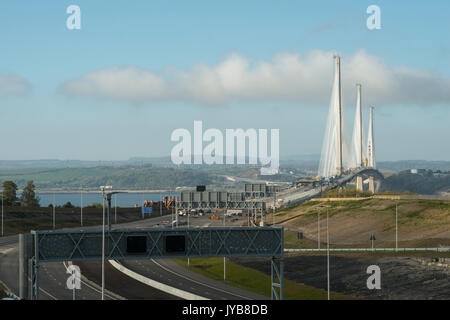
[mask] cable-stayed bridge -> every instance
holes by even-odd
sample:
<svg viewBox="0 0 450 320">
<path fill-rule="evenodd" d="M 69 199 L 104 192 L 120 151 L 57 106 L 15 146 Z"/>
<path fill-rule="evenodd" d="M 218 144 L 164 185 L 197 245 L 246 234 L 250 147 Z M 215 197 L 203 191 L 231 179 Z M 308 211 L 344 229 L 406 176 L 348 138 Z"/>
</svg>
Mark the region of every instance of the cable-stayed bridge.
<svg viewBox="0 0 450 320">
<path fill-rule="evenodd" d="M 352 138 L 348 140 L 345 111 L 342 101 L 342 93 L 340 63 L 340 57 L 335 55 L 335 72 L 328 116 L 324 137 L 318 173 L 320 186 L 306 191 L 300 191 L 293 189 L 286 190 L 278 196 L 286 203 L 299 203 L 318 196 L 323 192 L 337 187 L 342 186 L 351 181 L 356 177 L 356 187 L 359 191 L 363 191 L 363 178 L 367 177 L 369 181 L 369 190 L 375 192 L 384 178 L 382 174 L 377 170 L 375 156 L 375 151 L 373 117 L 374 106 L 369 106 L 370 113 L 367 137 L 365 141 L 362 112 L 363 108 L 362 103 L 361 84 L 356 84 L 357 94 L 355 116 Z"/>
<path fill-rule="evenodd" d="M 371 168 L 376 169 L 375 153 L 373 119 L 373 112 L 374 108 L 370 106 L 370 116 L 367 143 L 364 140 L 364 132 L 363 128 L 361 84 L 356 84 L 357 92 L 356 110 L 352 138 L 350 142 L 347 136 L 347 130 L 345 112 L 344 106 L 342 102 L 342 91 L 340 69 L 340 56 L 335 56 L 335 73 L 333 86 L 328 117 L 323 143 L 318 175 L 321 177 L 327 178 L 340 176 L 350 169 L 361 168 Z"/>
</svg>

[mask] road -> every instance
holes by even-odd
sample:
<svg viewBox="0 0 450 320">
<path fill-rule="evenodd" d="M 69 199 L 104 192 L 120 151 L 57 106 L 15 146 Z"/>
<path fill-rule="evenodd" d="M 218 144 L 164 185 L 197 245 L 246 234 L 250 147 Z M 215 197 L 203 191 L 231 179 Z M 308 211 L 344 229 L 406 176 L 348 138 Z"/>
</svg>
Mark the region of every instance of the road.
<svg viewBox="0 0 450 320">
<path fill-rule="evenodd" d="M 124 266 L 140 274 L 170 286 L 193 293 L 195 293 L 205 298 L 215 300 L 263 300 L 269 298 L 264 296 L 245 291 L 236 287 L 232 287 L 190 271 L 178 265 L 173 261 L 168 259 L 156 260 L 134 260 L 120 261 Z"/>
<path fill-rule="evenodd" d="M 169 260 L 149 260 L 135 261 L 121 261 L 126 267 L 132 270 L 159 282 L 211 299 L 268 299 L 266 297 L 247 292 L 204 277 L 177 265 Z M 105 295 L 106 299 L 113 300 L 122 298 L 131 299 L 178 299 L 171 295 L 143 284 L 125 275 L 106 262 L 105 267 L 105 287 L 107 291 Z M 66 282 L 69 275 L 66 271 L 67 266 L 60 262 L 41 263 L 40 274 L 40 300 L 73 300 L 73 291 L 66 288 Z M 19 291 L 18 256 L 18 236 L 0 238 L 0 278 L 12 292 L 18 295 Z M 101 262 L 74 262 L 81 270 L 83 276 L 81 289 L 76 291 L 76 299 L 93 300 L 101 298 Z M 112 228 L 142 228 L 158 226 L 169 222 L 171 216 L 164 216 L 127 223 L 115 226 Z M 213 221 L 205 217 L 190 217 L 191 226 L 223 225 L 223 221 Z M 247 218 L 241 218 L 237 221 L 232 224 L 237 225 Z M 180 223 L 187 222 L 187 217 L 180 217 Z M 85 229 L 97 229 L 100 227 L 86 227 Z M 227 225 L 231 225 L 231 221 L 227 221 Z"/>
<path fill-rule="evenodd" d="M 367 171 L 376 171 L 373 169 L 362 168 L 360 169 L 356 169 L 338 178 L 331 184 L 325 186 L 308 189 L 306 190 L 302 189 L 290 188 L 277 194 L 277 199 L 281 201 L 282 205 L 287 205 L 300 204 L 300 203 L 311 199 L 320 196 L 321 193 L 342 185 L 350 181 L 358 174 Z M 269 202 L 274 200 L 270 198 L 264 199 Z"/>
<path fill-rule="evenodd" d="M 66 288 L 66 281 L 69 275 L 66 271 L 67 264 L 65 265 L 59 262 L 52 262 L 50 263 L 42 263 L 40 270 L 40 299 L 45 300 L 71 300 L 74 293 Z M 0 279 L 14 294 L 19 295 L 18 240 L 18 236 L 11 236 L 13 237 L 0 238 Z M 76 292 L 76 298 L 86 300 L 98 299 L 101 293 L 99 287 L 83 280 L 82 283 L 82 289 Z M 116 299 L 113 295 L 107 294 L 105 299 Z"/>
</svg>

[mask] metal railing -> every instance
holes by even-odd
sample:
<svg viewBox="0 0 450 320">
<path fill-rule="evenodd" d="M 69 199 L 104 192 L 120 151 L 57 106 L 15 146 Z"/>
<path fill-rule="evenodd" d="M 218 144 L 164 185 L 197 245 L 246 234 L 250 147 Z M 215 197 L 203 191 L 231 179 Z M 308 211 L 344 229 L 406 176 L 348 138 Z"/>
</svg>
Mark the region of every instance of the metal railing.
<svg viewBox="0 0 450 320">
<path fill-rule="evenodd" d="M 417 251 L 418 252 L 422 251 L 445 252 L 450 252 L 450 248 L 439 247 L 437 248 L 372 248 L 330 248 L 329 251 L 332 252 L 374 252 L 372 251 L 381 252 L 413 252 Z M 291 249 L 285 248 L 284 251 L 285 253 L 294 252 L 327 252 L 327 249 Z"/>
</svg>

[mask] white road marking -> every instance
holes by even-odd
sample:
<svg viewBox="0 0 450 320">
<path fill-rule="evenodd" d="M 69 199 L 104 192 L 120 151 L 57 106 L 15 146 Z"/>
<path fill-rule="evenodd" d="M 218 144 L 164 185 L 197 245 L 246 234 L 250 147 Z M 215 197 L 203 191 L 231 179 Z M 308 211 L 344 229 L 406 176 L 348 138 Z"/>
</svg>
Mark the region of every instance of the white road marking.
<svg viewBox="0 0 450 320">
<path fill-rule="evenodd" d="M 50 293 L 45 290 L 41 288 L 39 288 L 39 290 L 46 294 L 54 300 L 59 300 L 54 296 L 50 294 Z"/>
<path fill-rule="evenodd" d="M 213 289 L 219 291 L 247 300 L 251 300 L 250 298 L 242 296 L 238 294 L 232 293 L 222 289 L 214 287 L 196 280 L 192 279 L 188 277 L 177 273 L 163 266 L 157 262 L 153 259 L 150 260 L 163 269 L 169 272 L 178 276 L 186 279 L 193 282 Z M 206 290 L 205 293 L 205 294 L 209 294 Z"/>
</svg>

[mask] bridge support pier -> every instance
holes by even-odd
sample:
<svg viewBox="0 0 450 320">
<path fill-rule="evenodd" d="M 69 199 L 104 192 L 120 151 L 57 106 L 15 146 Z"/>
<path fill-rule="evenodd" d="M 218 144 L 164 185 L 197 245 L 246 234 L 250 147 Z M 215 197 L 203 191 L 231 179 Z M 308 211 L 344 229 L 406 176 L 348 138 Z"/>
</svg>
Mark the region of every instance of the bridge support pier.
<svg viewBox="0 0 450 320">
<path fill-rule="evenodd" d="M 369 191 L 372 191 L 370 192 L 375 193 L 375 189 L 374 178 L 375 177 L 371 176 L 369 178 Z"/>
<path fill-rule="evenodd" d="M 362 176 L 357 176 L 356 181 L 356 187 L 357 191 L 363 191 L 363 180 Z"/>
<path fill-rule="evenodd" d="M 273 257 L 271 259 L 271 300 L 284 300 L 284 258 L 283 256 L 279 258 Z M 278 279 L 278 282 L 275 281 Z"/>
<path fill-rule="evenodd" d="M 30 265 L 29 260 L 32 256 L 32 235 L 20 234 L 19 237 L 19 297 L 22 299 L 30 299 L 29 292 L 29 269 Z"/>
<path fill-rule="evenodd" d="M 30 263 L 31 277 L 30 275 L 31 281 L 31 288 L 30 299 L 33 300 L 39 300 L 39 262 L 36 256 L 35 256 L 30 259 Z"/>
<path fill-rule="evenodd" d="M 29 252 L 30 256 L 29 263 L 29 267 L 31 283 L 30 294 L 29 293 L 30 300 L 39 300 L 39 263 L 40 265 L 39 258 L 39 235 L 35 233 L 35 234 L 30 235 L 30 243 L 31 249 Z"/>
</svg>

